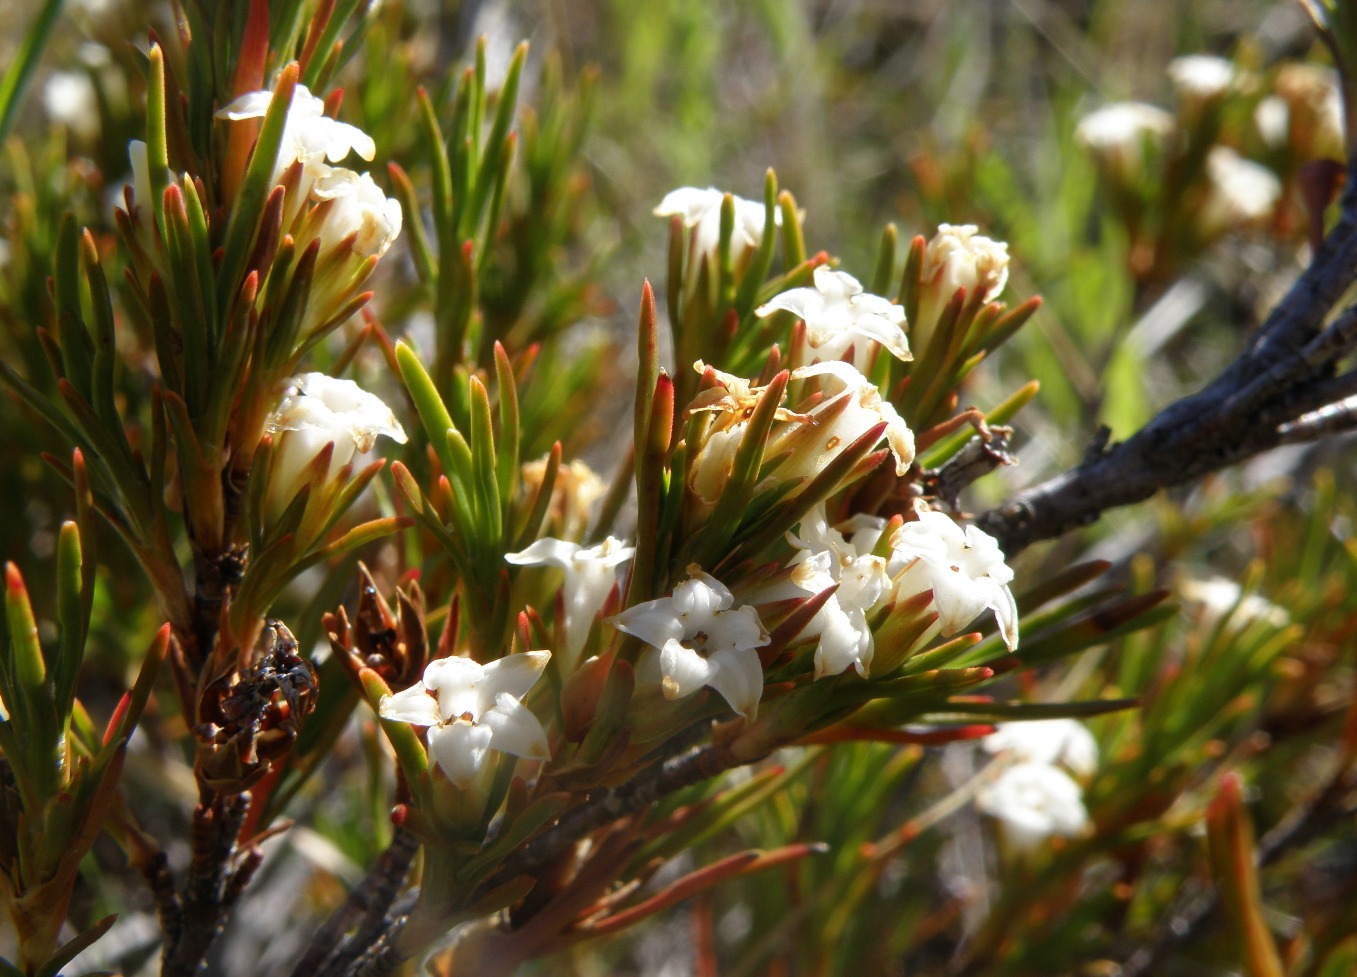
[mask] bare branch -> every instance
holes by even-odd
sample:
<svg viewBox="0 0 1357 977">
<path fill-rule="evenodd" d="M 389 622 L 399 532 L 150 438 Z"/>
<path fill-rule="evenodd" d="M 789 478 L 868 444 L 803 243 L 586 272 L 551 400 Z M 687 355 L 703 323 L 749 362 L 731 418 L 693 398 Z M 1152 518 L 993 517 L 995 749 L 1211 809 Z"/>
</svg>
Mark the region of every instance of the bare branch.
<svg viewBox="0 0 1357 977">
<path fill-rule="evenodd" d="M 1357 308 L 1347 310 L 1326 328 L 1321 327 L 1326 316 L 1357 275 L 1357 213 L 1346 211 L 1310 265 L 1266 321 L 1249 348 L 1203 390 L 1169 405 L 1127 441 L 1094 453 L 1075 468 L 1022 493 L 978 518 L 978 526 L 998 538 L 1003 549 L 1010 555 L 1039 540 L 1051 538 L 1096 520 L 1105 510 L 1145 500 L 1164 488 L 1185 483 L 1297 437 L 1295 429 L 1281 427 L 1352 393 L 1350 375 L 1331 388 L 1323 376 L 1357 345 Z M 1320 390 L 1334 399 L 1315 403 L 1315 393 Z"/>
</svg>

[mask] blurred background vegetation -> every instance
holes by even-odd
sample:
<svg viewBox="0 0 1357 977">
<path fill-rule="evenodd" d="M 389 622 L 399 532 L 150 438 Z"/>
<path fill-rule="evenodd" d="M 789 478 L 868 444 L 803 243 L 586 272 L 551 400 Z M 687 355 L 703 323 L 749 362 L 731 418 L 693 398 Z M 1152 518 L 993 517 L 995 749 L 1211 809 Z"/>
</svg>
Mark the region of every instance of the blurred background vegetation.
<svg viewBox="0 0 1357 977">
<path fill-rule="evenodd" d="M 643 278 L 664 281 L 666 232 L 651 210 L 668 189 L 691 183 L 757 198 L 768 166 L 806 211 L 808 242 L 868 281 L 885 224 L 930 237 L 939 222 L 977 224 L 1015 257 L 1009 295 L 1042 294 L 1046 304 L 968 392 L 986 410 L 1031 378 L 1042 394 L 1017 420 L 1019 464 L 963 500 L 974 512 L 1077 462 L 1100 425 L 1125 438 L 1163 405 L 1197 388 L 1229 361 L 1305 261 L 1307 217 L 1292 179 L 1299 161 L 1268 158 L 1249 119 L 1282 63 L 1325 60 L 1299 4 L 1258 0 L 918 0 L 628 0 L 450 3 L 386 0 L 343 74 L 344 114 L 426 188 L 429 162 L 418 136 L 415 86 L 445 96 L 482 34 L 492 78 L 521 38 L 533 46 L 519 99 L 543 124 L 541 166 L 566 165 L 573 192 L 565 199 L 515 199 L 511 215 L 547 214 L 546 246 L 504 244 L 504 328 L 531 317 L 557 363 L 580 350 L 605 351 L 567 389 L 594 383 L 594 413 L 543 400 L 536 452 L 562 437 L 567 456 L 608 460 L 606 443 L 630 396 L 634 355 L 628 339 Z M 1087 793 L 1097 833 L 1028 862 L 1009 858 L 965 800 L 981 760 L 970 746 L 864 745 L 790 753 L 766 770 L 673 799 L 674 806 L 721 794 L 729 830 L 702 840 L 689 868 L 740 846 L 827 841 L 829 854 L 723 887 L 619 937 L 540 964 L 541 974 L 1189 974 L 1260 973 L 1223 913 L 1206 911 L 1177 937 L 1167 923 L 1210 897 L 1205 816 L 1227 770 L 1242 774 L 1255 831 L 1277 844 L 1264 858 L 1263 902 L 1288 975 L 1357 973 L 1357 825 L 1342 803 L 1319 802 L 1356 735 L 1349 720 L 1357 581 L 1351 441 L 1282 450 L 1022 555 L 1015 589 L 1096 555 L 1137 592 L 1172 587 L 1182 609 L 1164 623 L 1021 677 L 1015 691 L 1034 700 L 1140 696 L 1137 708 L 1090 721 L 1105 758 Z M 71 208 L 113 250 L 112 202 L 127 178 L 126 142 L 138 133 L 145 15 L 171 35 L 172 8 L 117 0 L 68 0 L 0 164 L 0 357 L 39 374 L 31 326 L 52 315 L 37 269 L 50 267 L 60 212 Z M 1270 223 L 1182 250 L 1150 276 L 1073 135 L 1080 117 L 1112 100 L 1174 104 L 1168 62 L 1193 52 L 1226 56 L 1254 79 L 1223 117 L 1223 139 L 1277 171 L 1288 196 Z M 371 729 L 343 741 L 325 783 L 304 791 L 289 812 L 299 822 L 261 874 L 223 946 L 230 973 L 295 953 L 293 930 L 339 900 L 386 838 L 385 795 Z M 39 457 L 61 445 L 5 392 L 0 432 L 3 555 L 40 579 L 70 493 Z M 96 546 L 102 566 L 82 698 L 107 708 L 157 623 L 145 584 L 110 532 Z M 131 972 L 154 952 L 150 901 L 110 843 L 93 852 L 73 916 L 123 915 L 97 959 Z M 387 333 L 422 340 L 430 308 L 405 254 L 384 264 L 373 311 Z M 180 799 L 192 795 L 191 777 L 152 744 L 128 760 L 128 790 Z M 291 611 L 304 647 L 319 640 L 319 615 L 354 592 L 350 571 L 298 587 Z M 0 63 L 6 63 L 39 4 L 24 0 L 0 8 Z M 98 118 L 63 118 L 59 71 L 93 85 Z M 542 262 L 531 309 L 516 307 L 514 270 L 535 253 Z M 183 837 L 174 802 L 144 822 L 163 837 Z M 379 351 L 364 350 L 358 368 L 375 377 L 384 367 Z M 1132 967 L 1152 947 L 1149 970 Z"/>
</svg>

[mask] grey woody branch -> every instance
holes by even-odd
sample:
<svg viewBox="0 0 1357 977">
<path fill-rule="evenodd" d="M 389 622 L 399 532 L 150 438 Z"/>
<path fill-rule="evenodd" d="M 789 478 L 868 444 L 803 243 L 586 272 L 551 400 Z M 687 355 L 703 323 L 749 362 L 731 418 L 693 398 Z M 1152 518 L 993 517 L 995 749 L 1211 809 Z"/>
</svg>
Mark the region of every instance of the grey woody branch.
<svg viewBox="0 0 1357 977">
<path fill-rule="evenodd" d="M 1265 322 L 1248 348 L 1206 388 L 1168 406 L 1128 440 L 1091 452 L 1079 466 L 1018 495 L 978 518 L 978 526 L 996 537 L 1009 555 L 1030 545 L 1095 521 L 1104 511 L 1147 499 L 1162 489 L 1189 482 L 1278 445 L 1321 436 L 1344 426 L 1330 415 L 1351 411 L 1342 403 L 1356 391 L 1357 375 L 1336 375 L 1339 362 L 1357 347 L 1357 305 L 1344 309 L 1326 326 L 1324 322 L 1357 275 L 1357 201 L 1349 194 L 1341 217 L 1308 267 Z"/>
</svg>

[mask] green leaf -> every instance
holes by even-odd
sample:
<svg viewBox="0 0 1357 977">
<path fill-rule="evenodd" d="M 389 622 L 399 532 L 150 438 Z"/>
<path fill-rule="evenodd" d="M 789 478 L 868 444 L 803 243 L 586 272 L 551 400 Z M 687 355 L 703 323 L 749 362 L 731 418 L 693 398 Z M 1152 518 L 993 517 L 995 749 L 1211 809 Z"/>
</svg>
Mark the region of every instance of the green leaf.
<svg viewBox="0 0 1357 977">
<path fill-rule="evenodd" d="M 117 918 L 117 914 L 109 914 L 58 948 L 37 971 L 35 977 L 60 977 L 60 970 L 78 955 L 107 933 Z"/>
<path fill-rule="evenodd" d="M 26 33 L 0 81 L 0 142 L 4 141 L 12 125 L 28 83 L 55 26 L 59 19 L 64 0 L 46 0 Z"/>
<path fill-rule="evenodd" d="M 435 385 L 412 349 L 401 340 L 395 347 L 395 356 L 401 377 L 413 401 L 431 445 L 445 473 L 451 478 L 456 477 L 465 484 L 467 472 L 461 471 L 455 461 L 446 434 L 455 428 L 453 422 Z"/>
<path fill-rule="evenodd" d="M 48 662 L 48 670 L 52 676 L 53 696 L 57 714 L 62 720 L 64 727 L 68 721 L 78 671 L 83 658 L 87 624 L 86 607 L 83 592 L 83 564 L 79 531 L 75 522 L 66 521 L 61 527 L 58 539 L 57 562 L 57 602 L 60 627 L 60 641 L 55 659 Z"/>
</svg>

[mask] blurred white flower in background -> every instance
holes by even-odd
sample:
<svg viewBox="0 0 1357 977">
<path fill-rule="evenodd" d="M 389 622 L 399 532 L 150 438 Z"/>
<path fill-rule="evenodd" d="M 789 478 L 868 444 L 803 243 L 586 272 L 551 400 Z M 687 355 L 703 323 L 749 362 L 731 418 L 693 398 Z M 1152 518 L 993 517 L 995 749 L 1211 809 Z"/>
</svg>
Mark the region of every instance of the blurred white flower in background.
<svg viewBox="0 0 1357 977">
<path fill-rule="evenodd" d="M 64 126 L 78 138 L 87 142 L 96 138 L 100 131 L 100 116 L 96 89 L 89 75 L 83 71 L 55 71 L 48 78 L 43 89 L 42 100 L 45 112 L 52 121 Z"/>
<path fill-rule="evenodd" d="M 1195 54 L 1177 58 L 1169 64 L 1168 75 L 1185 107 L 1195 109 L 1223 96 L 1234 82 L 1237 72 L 1232 62 L 1216 56 Z"/>
<path fill-rule="evenodd" d="M 1074 837 L 1083 832 L 1088 822 L 1088 815 L 1083 803 L 1081 788 L 1068 774 L 1051 765 L 1033 762 L 1020 762 L 1004 768 L 995 780 L 982 788 L 977 796 L 977 806 L 984 812 L 998 819 L 1004 839 L 1016 853 L 1028 853 L 1038 848 L 1051 836 Z"/>
<path fill-rule="evenodd" d="M 1262 221 L 1271 215 L 1281 195 L 1281 181 L 1266 167 L 1241 157 L 1236 151 L 1224 146 L 1214 146 L 1207 155 L 1206 168 L 1209 190 L 1198 216 L 1199 230 L 1205 237 Z"/>
<path fill-rule="evenodd" d="M 981 740 L 982 749 L 992 754 L 1008 755 L 1020 760 L 1051 765 L 1060 764 L 1079 776 L 1088 777 L 1096 771 L 1099 751 L 1096 740 L 1083 724 L 1073 718 L 1054 718 L 1054 719 L 1001 723 L 995 732 Z"/>
</svg>

